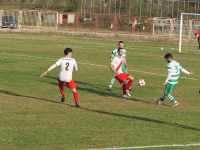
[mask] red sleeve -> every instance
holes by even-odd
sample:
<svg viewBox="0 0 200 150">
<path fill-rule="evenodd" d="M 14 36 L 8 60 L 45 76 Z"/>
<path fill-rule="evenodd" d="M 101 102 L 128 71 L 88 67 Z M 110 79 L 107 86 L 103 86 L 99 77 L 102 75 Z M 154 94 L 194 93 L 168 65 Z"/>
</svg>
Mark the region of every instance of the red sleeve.
<svg viewBox="0 0 200 150">
<path fill-rule="evenodd" d="M 195 35 L 199 34 L 200 36 L 200 29 Z"/>
</svg>

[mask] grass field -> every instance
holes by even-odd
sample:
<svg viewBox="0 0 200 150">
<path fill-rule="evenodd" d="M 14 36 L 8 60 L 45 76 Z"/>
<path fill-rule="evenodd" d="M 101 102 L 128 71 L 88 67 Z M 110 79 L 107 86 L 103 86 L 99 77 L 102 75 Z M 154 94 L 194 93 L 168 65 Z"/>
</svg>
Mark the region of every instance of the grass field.
<svg viewBox="0 0 200 150">
<path fill-rule="evenodd" d="M 0 111 L 1 115 L 0 122 L 0 134 L 1 140 L 0 149 L 95 149 L 146 146 L 200 143 L 200 99 L 199 95 L 200 71 L 199 65 L 200 61 L 199 54 L 178 54 L 178 45 L 167 43 L 141 43 L 125 41 L 124 47 L 127 51 L 128 72 L 134 76 L 135 80 L 132 87 L 133 90 L 131 99 L 123 99 L 121 85 L 116 81 L 113 87 L 113 91 L 108 91 L 107 88 L 113 75 L 109 67 L 109 57 L 112 51 L 117 45 L 118 41 L 114 41 L 89 39 L 39 35 L 0 34 Z M 73 77 L 78 91 L 80 108 L 76 108 L 71 91 L 65 87 L 66 101 L 63 103 L 60 102 L 61 96 L 58 86 L 57 77 L 61 68 L 57 67 L 42 78 L 39 76 L 60 58 L 64 56 L 63 51 L 67 46 L 74 50 L 73 57 L 77 61 L 79 69 L 77 72 L 73 72 Z M 169 99 L 165 100 L 163 105 L 158 106 L 153 102 L 154 98 L 159 99 L 163 94 L 164 88 L 162 84 L 165 80 L 167 75 L 167 63 L 163 57 L 168 52 L 172 53 L 175 59 L 188 71 L 194 70 L 194 75 L 188 75 L 181 73 L 178 84 L 173 90 L 172 94 L 176 100 L 181 104 L 177 107 L 171 107 L 172 103 Z M 170 149 L 189 150 L 200 149 L 200 146 L 192 146 L 188 147 L 149 148 L 152 149 Z M 142 87 L 137 86 L 137 81 L 141 78 L 146 81 L 146 85 Z M 165 50 L 160 50 L 161 46 Z"/>
</svg>

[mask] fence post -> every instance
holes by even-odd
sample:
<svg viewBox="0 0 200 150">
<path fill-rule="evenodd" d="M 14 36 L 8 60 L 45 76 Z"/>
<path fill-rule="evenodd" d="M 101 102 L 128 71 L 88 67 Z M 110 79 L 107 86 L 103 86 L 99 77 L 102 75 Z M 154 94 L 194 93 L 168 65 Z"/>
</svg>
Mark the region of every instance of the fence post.
<svg viewBox="0 0 200 150">
<path fill-rule="evenodd" d="M 41 28 L 41 13 L 42 12 L 38 11 L 38 30 L 42 29 Z"/>
<path fill-rule="evenodd" d="M 136 23 L 137 25 L 136 17 L 132 17 L 132 34 L 135 34 L 136 32 Z"/>
<path fill-rule="evenodd" d="M 79 23 L 80 13 L 78 14 L 76 14 L 76 18 L 75 31 L 79 31 Z"/>
<path fill-rule="evenodd" d="M 191 38 L 192 28 L 192 20 L 189 20 L 189 23 L 188 34 L 189 40 Z"/>
<path fill-rule="evenodd" d="M 59 12 L 58 15 L 58 23 L 57 30 L 60 31 L 60 23 L 61 25 L 60 18 L 61 14 Z"/>
<path fill-rule="evenodd" d="M 154 20 L 155 19 L 151 18 L 151 35 L 154 35 Z"/>
<path fill-rule="evenodd" d="M 95 23 L 94 32 L 98 32 L 98 15 L 95 14 Z"/>
<path fill-rule="evenodd" d="M 0 26 L 2 26 L 2 20 L 1 22 L 3 15 L 3 10 L 0 10 Z"/>
<path fill-rule="evenodd" d="M 117 26 L 117 17 L 118 16 L 114 15 L 114 19 L 113 28 L 113 33 L 116 34 Z"/>
<path fill-rule="evenodd" d="M 19 11 L 18 21 L 18 25 L 19 29 L 21 29 L 22 19 L 22 11 Z"/>
<path fill-rule="evenodd" d="M 174 28 L 173 25 L 173 19 L 170 19 L 170 39 L 173 35 Z"/>
</svg>

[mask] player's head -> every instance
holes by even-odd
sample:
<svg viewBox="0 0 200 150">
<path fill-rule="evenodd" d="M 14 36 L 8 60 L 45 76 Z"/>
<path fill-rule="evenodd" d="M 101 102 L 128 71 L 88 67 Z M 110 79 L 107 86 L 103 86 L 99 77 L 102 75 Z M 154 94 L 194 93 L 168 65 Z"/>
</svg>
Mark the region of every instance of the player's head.
<svg viewBox="0 0 200 150">
<path fill-rule="evenodd" d="M 118 48 L 118 55 L 122 56 L 123 54 L 123 48 Z"/>
<path fill-rule="evenodd" d="M 67 55 L 71 54 L 73 51 L 71 48 L 67 48 L 64 50 L 64 54 Z"/>
<path fill-rule="evenodd" d="M 124 42 L 123 41 L 119 41 L 119 45 L 118 43 L 119 47 L 119 48 L 123 48 Z"/>
<path fill-rule="evenodd" d="M 173 59 L 173 58 L 172 54 L 168 53 L 164 56 L 164 57 L 168 63 L 172 61 Z"/>
</svg>

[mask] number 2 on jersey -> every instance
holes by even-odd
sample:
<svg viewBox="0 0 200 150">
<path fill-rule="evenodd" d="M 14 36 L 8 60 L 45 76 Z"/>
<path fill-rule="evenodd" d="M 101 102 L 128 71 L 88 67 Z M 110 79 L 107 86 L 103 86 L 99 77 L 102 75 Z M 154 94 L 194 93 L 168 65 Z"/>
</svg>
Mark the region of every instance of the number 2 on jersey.
<svg viewBox="0 0 200 150">
<path fill-rule="evenodd" d="M 67 61 L 65 70 L 70 70 L 68 69 L 69 65 L 69 61 L 68 63 Z"/>
</svg>

